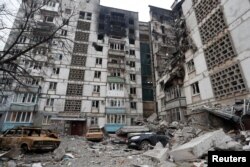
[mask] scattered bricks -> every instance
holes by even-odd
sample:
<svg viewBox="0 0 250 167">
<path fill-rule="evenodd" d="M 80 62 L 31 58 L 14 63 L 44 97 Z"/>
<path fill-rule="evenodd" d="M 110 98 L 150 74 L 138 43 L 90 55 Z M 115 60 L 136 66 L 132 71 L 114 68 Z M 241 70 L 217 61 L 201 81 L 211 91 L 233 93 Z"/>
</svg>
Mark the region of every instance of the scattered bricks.
<svg viewBox="0 0 250 167">
<path fill-rule="evenodd" d="M 209 48 L 204 49 L 204 52 L 207 64 L 209 70 L 213 69 L 214 67 L 219 65 L 232 58 L 236 56 L 236 55 L 233 48 L 232 43 L 230 40 L 229 34 L 227 34 L 221 38 L 213 43 L 213 44 L 208 47 Z"/>
<path fill-rule="evenodd" d="M 226 137 L 227 138 L 226 134 L 224 133 L 222 129 L 216 131 L 204 134 L 204 135 L 198 137 L 183 145 L 180 145 L 168 153 L 172 156 L 173 156 L 175 161 L 194 160 L 198 158 L 199 158 L 205 154 L 207 154 L 208 150 L 214 146 L 216 146 L 221 143 L 221 140 Z"/>
<path fill-rule="evenodd" d="M 220 0 L 201 0 L 198 5 L 194 8 L 196 16 L 198 23 L 200 23 L 210 12 L 220 4 Z"/>
<path fill-rule="evenodd" d="M 212 85 L 214 92 L 216 98 L 221 98 L 229 96 L 235 94 L 233 93 L 242 92 L 246 90 L 246 89 L 242 75 L 238 64 L 234 64 L 210 76 L 211 78 Z"/>
<path fill-rule="evenodd" d="M 211 40 L 221 32 L 223 32 L 226 27 L 226 25 L 223 14 L 222 10 L 219 8 L 204 24 L 200 27 L 199 28 L 201 37 L 203 44 L 205 44 Z"/>
</svg>

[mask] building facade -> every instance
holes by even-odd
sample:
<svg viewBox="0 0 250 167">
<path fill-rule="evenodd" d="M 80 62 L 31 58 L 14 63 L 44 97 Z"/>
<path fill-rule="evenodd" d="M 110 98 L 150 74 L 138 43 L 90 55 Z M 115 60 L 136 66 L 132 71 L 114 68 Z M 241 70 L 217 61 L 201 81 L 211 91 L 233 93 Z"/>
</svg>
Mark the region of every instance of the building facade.
<svg viewBox="0 0 250 167">
<path fill-rule="evenodd" d="M 57 32 L 60 38 L 55 38 L 35 48 L 29 54 L 37 61 L 33 62 L 24 55 L 17 61 L 31 74 L 32 78 L 26 78 L 26 86 L 21 86 L 14 81 L 12 84 L 13 89 L 7 92 L 5 88 L 5 96 L 2 96 L 6 107 L 1 107 L 2 113 L 2 130 L 21 125 L 34 125 L 52 128 L 64 133 L 74 135 L 83 135 L 86 131 L 87 126 L 98 125 L 105 128 L 108 132 L 114 132 L 120 127 L 124 125 L 129 125 L 138 119 L 142 117 L 142 100 L 141 77 L 140 54 L 139 31 L 138 13 L 101 6 L 99 0 L 81 0 L 71 1 L 66 0 L 60 1 L 54 0 L 50 1 L 37 1 L 37 5 L 43 5 L 40 12 L 34 14 L 30 22 L 30 27 L 34 21 L 38 27 L 32 29 L 29 34 L 24 33 L 23 42 L 17 45 L 19 50 L 24 49 L 26 45 L 47 36 L 52 27 L 57 27 L 61 22 L 65 25 Z M 4 49 L 8 48 L 15 36 L 14 29 L 12 32 Z M 17 16 L 26 16 L 23 7 L 24 3 L 29 3 L 29 1 L 22 3 Z M 17 17 L 13 27 L 20 26 L 20 21 Z"/>
<path fill-rule="evenodd" d="M 183 12 L 186 22 L 188 34 L 193 41 L 197 48 L 197 50 L 188 50 L 185 54 L 185 59 L 186 73 L 184 83 L 184 90 L 186 97 L 188 110 L 188 114 L 192 114 L 194 109 L 203 105 L 213 105 L 232 106 L 238 100 L 249 99 L 250 78 L 249 71 L 250 56 L 247 54 L 250 46 L 247 44 L 250 39 L 248 28 L 250 25 L 249 15 L 250 9 L 250 2 L 246 0 L 242 0 L 240 4 L 233 0 L 222 1 L 210 0 L 207 1 L 203 0 L 186 0 L 182 6 Z"/>
</svg>

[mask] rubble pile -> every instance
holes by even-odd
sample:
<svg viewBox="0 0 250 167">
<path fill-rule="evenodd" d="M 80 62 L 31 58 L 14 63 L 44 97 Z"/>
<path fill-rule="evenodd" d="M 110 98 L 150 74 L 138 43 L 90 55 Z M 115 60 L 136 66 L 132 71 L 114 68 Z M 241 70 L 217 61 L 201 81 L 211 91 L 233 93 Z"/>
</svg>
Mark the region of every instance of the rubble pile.
<svg viewBox="0 0 250 167">
<path fill-rule="evenodd" d="M 165 121 L 159 121 L 154 115 L 137 127 L 131 126 L 132 127 L 127 126 L 117 132 L 114 136 L 120 135 L 124 136 L 124 134 L 137 133 L 150 131 L 159 134 L 168 136 L 168 144 L 164 147 L 159 141 L 152 149 L 146 150 L 142 150 L 128 149 L 127 145 L 122 142 L 113 142 L 120 138 L 113 138 L 111 135 L 100 142 L 92 142 L 87 140 L 83 137 L 71 136 L 67 136 L 63 137 L 60 146 L 52 152 L 44 153 L 12 154 L 13 156 L 3 157 L 11 153 L 3 153 L 0 162 L 0 166 L 9 166 L 13 167 L 17 166 L 24 167 L 66 167 L 70 166 L 79 167 L 86 166 L 97 167 L 101 166 L 106 167 L 112 166 L 131 167 L 174 167 L 178 166 L 195 167 L 207 167 L 207 157 L 208 151 L 250 151 L 250 131 L 231 130 L 226 133 L 221 129 L 210 129 L 192 124 L 184 124 L 177 122 L 169 123 Z"/>
</svg>

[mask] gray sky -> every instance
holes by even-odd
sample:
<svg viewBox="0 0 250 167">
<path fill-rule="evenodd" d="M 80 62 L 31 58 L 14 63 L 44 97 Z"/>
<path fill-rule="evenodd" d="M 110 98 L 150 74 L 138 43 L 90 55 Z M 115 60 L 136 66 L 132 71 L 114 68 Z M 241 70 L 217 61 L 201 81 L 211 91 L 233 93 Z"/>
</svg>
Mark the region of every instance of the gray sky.
<svg viewBox="0 0 250 167">
<path fill-rule="evenodd" d="M 142 21 L 149 21 L 149 10 L 148 5 L 160 7 L 161 8 L 170 9 L 171 6 L 174 1 L 175 0 L 101 0 L 101 5 L 118 8 L 121 9 L 129 10 L 139 12 L 139 20 Z"/>
<path fill-rule="evenodd" d="M 138 12 L 139 12 L 139 20 L 142 21 L 149 21 L 149 9 L 148 5 L 156 6 L 161 8 L 170 9 L 170 7 L 174 1 L 175 0 L 99 0 L 101 1 L 101 5 L 111 7 L 127 10 Z M 0 0 L 0 4 L 5 3 L 8 10 L 13 12 L 16 13 L 20 2 L 20 0 Z M 2 50 L 4 46 L 4 44 L 8 36 L 9 32 L 9 30 L 1 30 L 0 32 L 0 36 L 4 36 L 4 39 L 0 39 L 0 50 Z M 11 20 L 13 20 L 13 18 L 9 17 L 8 19 L 4 18 L 6 25 L 7 23 L 8 27 L 11 27 Z M 0 19 L 2 19 L 1 16 L 0 14 Z"/>
</svg>

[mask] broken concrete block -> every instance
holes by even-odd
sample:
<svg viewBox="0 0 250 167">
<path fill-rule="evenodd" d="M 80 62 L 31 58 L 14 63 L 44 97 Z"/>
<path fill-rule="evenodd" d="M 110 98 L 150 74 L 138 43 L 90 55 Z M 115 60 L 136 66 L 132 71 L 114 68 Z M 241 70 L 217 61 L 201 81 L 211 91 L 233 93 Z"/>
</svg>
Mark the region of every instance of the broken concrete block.
<svg viewBox="0 0 250 167">
<path fill-rule="evenodd" d="M 177 121 L 173 121 L 175 122 L 170 123 L 169 127 L 174 128 L 178 129 L 177 128 L 179 127 L 179 123 Z"/>
<path fill-rule="evenodd" d="M 193 139 L 189 142 L 182 145 L 178 146 L 170 152 L 170 156 L 171 155 L 174 157 L 175 161 L 192 160 L 196 159 L 207 153 L 210 148 L 217 145 L 221 143 L 221 139 L 222 140 L 227 137 L 223 130 L 221 129 L 216 131 L 207 133 L 203 135 Z"/>
<path fill-rule="evenodd" d="M 32 164 L 32 167 L 42 167 L 42 164 L 40 163 L 36 163 Z"/>
<path fill-rule="evenodd" d="M 153 122 L 157 119 L 157 115 L 158 114 L 154 113 L 148 117 L 147 120 L 149 122 Z"/>
<path fill-rule="evenodd" d="M 157 142 L 155 146 L 154 145 L 154 149 L 160 149 L 164 148 L 161 142 Z"/>
<path fill-rule="evenodd" d="M 161 148 L 163 149 L 157 149 L 149 150 L 146 152 L 142 154 L 145 156 L 150 157 L 160 162 L 164 161 L 166 160 L 168 156 L 168 151 L 170 151 L 166 148 Z"/>
<path fill-rule="evenodd" d="M 163 161 L 165 162 L 162 162 L 157 166 L 162 167 L 177 167 L 177 165 L 175 163 L 167 161 Z"/>
<path fill-rule="evenodd" d="M 16 167 L 18 165 L 15 163 L 16 162 L 12 160 L 7 162 L 7 167 Z"/>
<path fill-rule="evenodd" d="M 250 151 L 250 142 L 249 145 L 242 146 L 244 147 L 242 149 L 245 151 Z"/>
<path fill-rule="evenodd" d="M 54 153 L 54 158 L 56 161 L 60 161 L 63 157 L 65 154 L 65 150 L 62 148 L 61 147 L 57 148 L 55 151 L 54 149 L 53 155 Z"/>
</svg>

